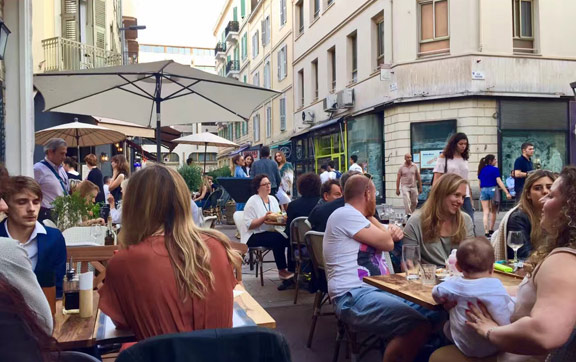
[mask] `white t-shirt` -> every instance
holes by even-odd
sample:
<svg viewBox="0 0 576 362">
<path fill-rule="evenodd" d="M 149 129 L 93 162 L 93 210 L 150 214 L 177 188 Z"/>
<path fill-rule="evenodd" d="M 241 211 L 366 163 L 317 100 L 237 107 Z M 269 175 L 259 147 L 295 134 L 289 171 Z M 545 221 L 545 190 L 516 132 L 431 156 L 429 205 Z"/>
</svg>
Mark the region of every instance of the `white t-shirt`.
<svg viewBox="0 0 576 362">
<path fill-rule="evenodd" d="M 367 286 L 363 281 L 363 277 L 375 275 L 384 275 L 389 273 L 380 251 L 370 246 L 361 243 L 353 239 L 354 235 L 364 228 L 368 228 L 371 223 L 363 214 L 348 203 L 344 206 L 335 210 L 328 219 L 323 241 L 323 254 L 325 260 L 329 294 L 331 298 L 336 298 L 355 288 Z"/>
<path fill-rule="evenodd" d="M 356 163 L 352 164 L 349 168 L 349 171 L 355 171 L 363 173 L 363 170 L 361 166 Z"/>
<path fill-rule="evenodd" d="M 450 310 L 449 330 L 445 329 L 448 338 L 452 340 L 463 353 L 471 357 L 485 357 L 497 352 L 498 348 L 479 335 L 471 328 L 465 324 L 466 318 L 467 303 L 477 304 L 478 299 L 483 302 L 494 319 L 500 325 L 510 324 L 510 317 L 514 309 L 515 302 L 509 295 L 499 279 L 495 278 L 465 279 L 461 277 L 453 277 L 434 287 L 432 295 L 436 298 L 446 298 L 451 301 L 456 301 L 458 305 Z"/>
<path fill-rule="evenodd" d="M 321 183 L 323 184 L 325 182 L 331 179 L 336 179 L 337 177 L 336 173 L 333 171 L 324 171 L 324 172 L 320 174 Z"/>
<path fill-rule="evenodd" d="M 108 196 L 110 193 L 109 189 L 109 185 L 105 184 L 103 186 L 104 195 L 104 199 L 107 204 L 108 204 Z"/>
<path fill-rule="evenodd" d="M 245 205 L 244 210 L 244 223 L 247 230 L 247 234 L 248 238 L 253 234 L 268 231 L 275 231 L 275 227 L 264 223 L 260 226 L 254 229 L 249 229 L 250 225 L 254 219 L 262 217 L 269 211 L 278 213 L 277 212 L 281 212 L 278 202 L 275 197 L 269 194 L 269 203 L 265 203 L 259 195 L 255 194 L 256 195 L 251 196 Z"/>
<path fill-rule="evenodd" d="M 447 172 L 445 172 L 446 166 L 446 158 L 438 157 L 436 165 L 433 171 L 435 173 L 440 173 L 442 174 L 447 173 L 454 173 L 460 176 L 465 180 L 468 181 L 469 166 L 467 161 L 462 158 L 458 158 L 448 159 L 447 166 Z M 471 188 L 467 187 L 466 197 L 470 197 L 470 189 Z"/>
</svg>

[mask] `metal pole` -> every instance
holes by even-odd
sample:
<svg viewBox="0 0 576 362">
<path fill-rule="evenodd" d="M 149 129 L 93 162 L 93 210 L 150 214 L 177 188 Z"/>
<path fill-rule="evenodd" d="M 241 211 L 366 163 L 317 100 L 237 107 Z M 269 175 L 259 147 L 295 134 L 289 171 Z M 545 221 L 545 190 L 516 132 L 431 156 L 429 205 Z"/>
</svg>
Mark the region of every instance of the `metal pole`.
<svg viewBox="0 0 576 362">
<path fill-rule="evenodd" d="M 157 163 L 164 163 L 161 155 L 161 100 L 162 102 L 161 95 L 161 78 L 160 74 L 155 74 L 156 82 L 155 98 L 156 108 L 156 131 L 157 153 Z"/>
<path fill-rule="evenodd" d="M 207 142 L 205 142 L 205 146 L 204 159 L 204 165 L 203 170 L 204 168 L 204 175 L 206 172 L 206 163 L 207 147 Z"/>
</svg>

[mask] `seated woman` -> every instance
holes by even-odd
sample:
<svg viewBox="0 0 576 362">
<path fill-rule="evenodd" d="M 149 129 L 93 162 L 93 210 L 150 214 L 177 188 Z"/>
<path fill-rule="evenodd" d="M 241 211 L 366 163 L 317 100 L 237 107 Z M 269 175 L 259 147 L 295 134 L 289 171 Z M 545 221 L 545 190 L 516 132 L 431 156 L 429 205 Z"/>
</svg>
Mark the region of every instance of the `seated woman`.
<svg viewBox="0 0 576 362">
<path fill-rule="evenodd" d="M 506 245 L 506 240 L 508 232 L 513 231 L 518 231 L 522 232 L 524 240 L 524 245 L 518 251 L 518 258 L 525 259 L 529 257 L 532 251 L 538 249 L 538 242 L 543 240 L 540 222 L 543 204 L 540 200 L 548 194 L 556 177 L 552 172 L 544 170 L 536 170 L 529 175 L 525 182 L 522 194 L 519 197 L 519 201 L 517 206 L 508 212 L 503 219 L 493 241 L 497 259 L 512 259 L 514 256 L 513 250 Z"/>
<path fill-rule="evenodd" d="M 214 230 L 199 229 L 192 220 L 190 201 L 191 197 L 184 179 L 174 170 L 155 163 L 135 173 L 124 191 L 122 209 L 122 228 L 119 235 L 119 241 L 123 248 L 107 264 L 105 285 L 100 289 L 100 309 L 108 315 L 118 327 L 131 329 L 139 340 L 158 335 L 205 329 L 232 327 L 233 302 L 233 289 L 237 283 L 233 272 L 234 266 L 241 262 L 239 254 L 232 249 L 226 236 Z"/>
<path fill-rule="evenodd" d="M 297 189 L 301 197 L 289 203 L 287 209 L 287 218 L 285 232 L 290 240 L 290 225 L 295 218 L 304 216 L 308 217 L 313 208 L 317 205 L 320 198 L 320 190 L 321 186 L 320 177 L 314 173 L 305 173 L 307 174 L 300 175 L 297 180 Z"/>
<path fill-rule="evenodd" d="M 92 182 L 88 180 L 83 180 L 77 187 L 75 191 L 90 205 L 94 205 L 96 197 L 99 192 L 99 187 Z M 94 216 L 100 216 L 98 215 L 91 215 L 92 217 L 82 220 L 81 224 L 82 226 L 99 225 L 104 225 L 105 221 L 102 217 L 93 217 Z"/>
<path fill-rule="evenodd" d="M 289 279 L 293 277 L 294 265 L 293 259 L 289 252 L 288 265 L 286 261 L 286 248 L 290 246 L 287 238 L 276 230 L 274 226 L 267 225 L 265 221 L 276 221 L 275 213 L 281 212 L 278 202 L 274 197 L 270 196 L 271 188 L 271 184 L 267 176 L 263 174 L 259 174 L 254 177 L 252 181 L 252 188 L 255 193 L 247 202 L 244 209 L 244 222 L 248 230 L 249 238 L 247 244 L 250 247 L 266 247 L 272 249 L 279 274 L 280 279 L 285 280 Z"/>
<path fill-rule="evenodd" d="M 193 201 L 196 202 L 197 206 L 205 210 L 206 210 L 210 207 L 209 202 L 210 195 L 212 191 L 213 180 L 211 176 L 203 176 L 203 183 L 201 187 L 197 196 L 193 198 Z"/>
<path fill-rule="evenodd" d="M 473 222 L 469 215 L 461 211 L 469 183 L 457 174 L 447 173 L 434 184 L 426 201 L 420 211 L 413 214 L 408 221 L 404 231 L 403 245 L 420 245 L 421 258 L 424 263 L 431 264 L 443 267 L 452 249 L 457 248 L 458 244 L 465 239 L 474 236 L 473 229 Z"/>
<path fill-rule="evenodd" d="M 575 361 L 576 347 L 573 338 L 569 345 L 565 345 L 573 333 L 576 326 L 576 277 L 576 207 L 576 167 L 567 165 L 553 185 L 550 192 L 543 199 L 541 226 L 547 234 L 538 250 L 532 255 L 530 262 L 537 267 L 522 281 L 517 289 L 510 290 L 517 298 L 514 312 L 511 318 L 511 324 L 499 326 L 493 319 L 484 306 L 469 305 L 468 325 L 502 351 L 498 355 L 475 361 Z M 469 361 L 453 346 L 438 349 L 431 357 L 430 362 L 449 361 Z"/>
</svg>

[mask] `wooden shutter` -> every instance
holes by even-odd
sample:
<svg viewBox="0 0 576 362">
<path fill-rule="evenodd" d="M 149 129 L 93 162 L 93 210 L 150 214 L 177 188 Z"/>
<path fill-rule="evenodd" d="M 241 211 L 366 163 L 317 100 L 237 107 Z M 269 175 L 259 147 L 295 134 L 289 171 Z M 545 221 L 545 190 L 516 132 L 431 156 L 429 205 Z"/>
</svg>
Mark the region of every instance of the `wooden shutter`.
<svg viewBox="0 0 576 362">
<path fill-rule="evenodd" d="M 237 7 L 234 7 L 233 10 L 233 19 L 234 21 L 238 21 L 238 14 Z"/>
<path fill-rule="evenodd" d="M 246 11 L 245 0 L 241 0 L 241 18 L 243 19 L 245 17 Z"/>
<path fill-rule="evenodd" d="M 62 0 L 62 37 L 68 39 L 75 41 L 79 41 L 79 4 L 79 0 Z"/>
<path fill-rule="evenodd" d="M 266 33 L 265 20 L 262 20 L 261 23 L 262 35 L 261 33 L 262 41 L 262 45 L 265 46 L 266 46 Z"/>
<path fill-rule="evenodd" d="M 106 0 L 94 0 L 94 12 L 95 46 L 102 49 L 106 49 Z"/>
</svg>

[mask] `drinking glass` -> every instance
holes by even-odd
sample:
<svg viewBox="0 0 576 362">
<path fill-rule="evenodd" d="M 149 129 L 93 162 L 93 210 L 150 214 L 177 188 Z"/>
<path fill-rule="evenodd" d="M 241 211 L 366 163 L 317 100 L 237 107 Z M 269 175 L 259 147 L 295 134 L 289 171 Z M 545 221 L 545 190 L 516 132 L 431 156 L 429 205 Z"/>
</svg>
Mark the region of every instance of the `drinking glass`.
<svg viewBox="0 0 576 362">
<path fill-rule="evenodd" d="M 432 264 L 423 264 L 422 267 L 422 284 L 425 285 L 435 285 L 436 279 L 436 265 Z"/>
<path fill-rule="evenodd" d="M 417 245 L 403 245 L 402 248 L 402 264 L 401 262 L 402 271 L 406 273 L 407 280 L 418 280 L 420 277 L 420 247 Z"/>
<path fill-rule="evenodd" d="M 100 241 L 100 237 L 104 234 L 100 225 L 92 225 L 90 231 L 90 233 L 93 238 L 96 242 L 98 242 Z"/>
<path fill-rule="evenodd" d="M 404 224 L 404 214 L 400 213 L 396 213 L 395 215 L 394 222 L 395 225 L 401 228 L 403 228 Z"/>
<path fill-rule="evenodd" d="M 523 234 L 521 231 L 511 231 L 508 233 L 507 244 L 514 252 L 514 266 L 518 265 L 518 259 L 517 254 L 519 249 L 523 246 L 525 242 Z"/>
</svg>

